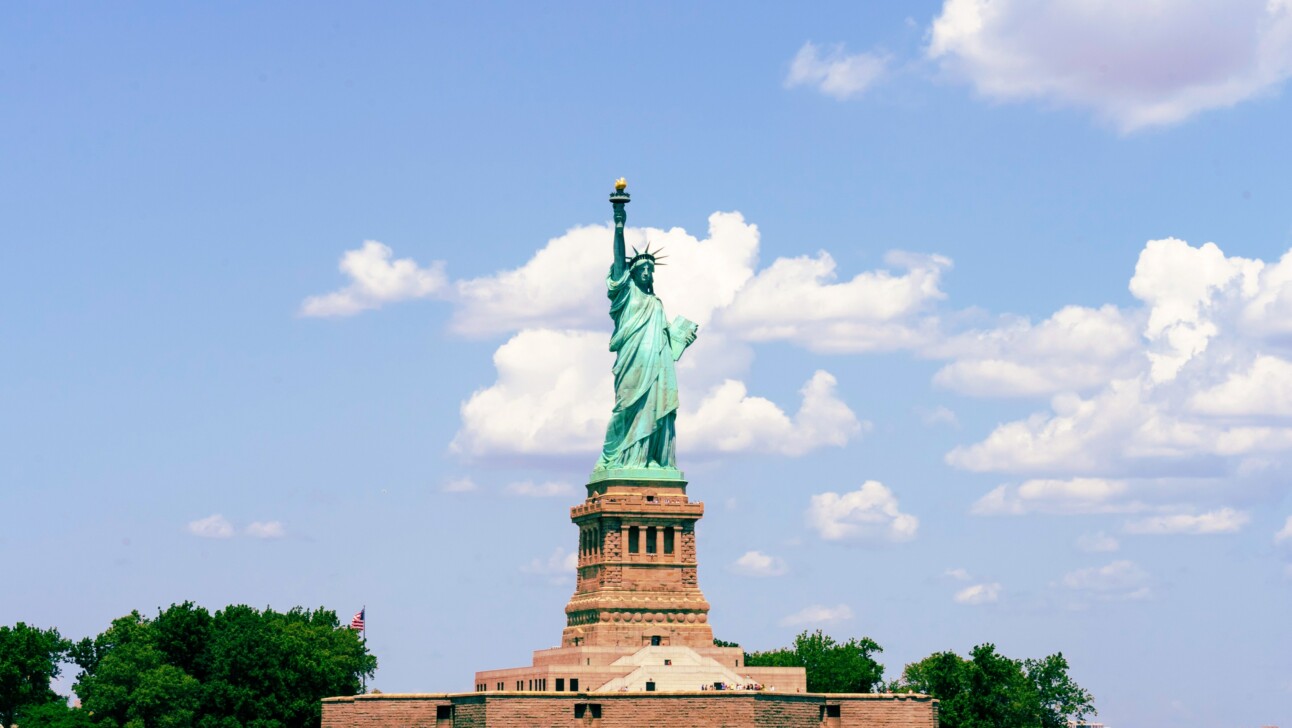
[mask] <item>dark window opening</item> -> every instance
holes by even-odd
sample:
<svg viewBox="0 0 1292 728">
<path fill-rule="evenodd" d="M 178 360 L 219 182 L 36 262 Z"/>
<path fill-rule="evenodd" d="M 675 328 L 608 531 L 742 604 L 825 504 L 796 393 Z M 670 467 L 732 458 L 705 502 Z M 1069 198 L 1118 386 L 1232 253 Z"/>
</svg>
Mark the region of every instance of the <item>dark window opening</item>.
<svg viewBox="0 0 1292 728">
<path fill-rule="evenodd" d="M 639 553 L 640 529 L 635 526 L 629 528 L 629 538 L 628 549 L 629 553 Z"/>
<path fill-rule="evenodd" d="M 601 719 L 601 704 L 593 704 L 577 703 L 574 707 L 574 717 L 578 719 L 584 718 Z"/>
<path fill-rule="evenodd" d="M 650 642 L 651 646 L 661 646 L 661 636 L 657 635 L 650 636 Z"/>
<path fill-rule="evenodd" d="M 565 687 L 565 678 L 555 678 L 555 690 L 558 692 L 564 691 Z"/>
<path fill-rule="evenodd" d="M 570 692 L 578 692 L 579 688 L 579 680 L 576 678 L 570 678 Z"/>
<path fill-rule="evenodd" d="M 664 554 L 670 554 L 674 553 L 675 546 L 674 543 L 674 527 L 668 527 L 664 529 Z"/>
<path fill-rule="evenodd" d="M 648 692 L 654 692 L 656 687 L 655 681 L 647 681 L 645 685 L 645 690 Z"/>
<path fill-rule="evenodd" d="M 441 705 L 436 707 L 436 716 L 437 720 L 447 719 L 452 717 L 453 713 L 453 706 L 449 705 Z"/>
<path fill-rule="evenodd" d="M 653 554 L 657 552 L 657 528 L 652 526 L 647 528 L 646 539 L 646 552 L 649 554 Z"/>
<path fill-rule="evenodd" d="M 830 717 L 837 718 L 841 717 L 841 705 L 827 705 L 825 708 L 826 717 Z"/>
</svg>

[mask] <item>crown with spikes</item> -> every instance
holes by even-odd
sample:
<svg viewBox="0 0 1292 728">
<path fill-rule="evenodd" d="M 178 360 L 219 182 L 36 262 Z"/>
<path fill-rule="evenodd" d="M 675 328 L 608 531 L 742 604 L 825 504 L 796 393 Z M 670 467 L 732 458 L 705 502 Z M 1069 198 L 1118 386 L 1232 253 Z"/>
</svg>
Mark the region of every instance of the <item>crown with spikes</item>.
<svg viewBox="0 0 1292 728">
<path fill-rule="evenodd" d="M 627 261 L 629 270 L 633 269 L 642 263 L 649 262 L 658 267 L 666 264 L 659 262 L 668 256 L 661 255 L 662 247 L 652 252 L 648 240 L 645 250 L 640 252 L 634 246 L 633 251 L 633 256 Z"/>
</svg>

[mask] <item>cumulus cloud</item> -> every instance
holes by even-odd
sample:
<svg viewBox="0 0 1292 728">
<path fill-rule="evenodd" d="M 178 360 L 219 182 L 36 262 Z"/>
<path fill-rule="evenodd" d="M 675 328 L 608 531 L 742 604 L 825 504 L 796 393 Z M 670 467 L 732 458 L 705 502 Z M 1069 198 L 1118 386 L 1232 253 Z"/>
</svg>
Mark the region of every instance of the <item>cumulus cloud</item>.
<svg viewBox="0 0 1292 728">
<path fill-rule="evenodd" d="M 1114 378 L 1133 375 L 1143 368 L 1142 350 L 1136 322 L 1115 306 L 1107 305 L 1097 309 L 1069 305 L 1035 326 L 1026 319 L 1008 318 L 996 328 L 959 334 L 929 348 L 928 352 L 954 359 L 935 374 L 934 384 L 968 395 L 991 397 L 1033 396 L 1087 390 L 1102 386 Z"/>
<path fill-rule="evenodd" d="M 1076 544 L 1077 548 L 1084 552 L 1093 553 L 1115 552 L 1120 548 L 1120 544 L 1116 538 L 1101 531 L 1083 534 L 1077 539 Z"/>
<path fill-rule="evenodd" d="M 1292 362 L 1276 356 L 1262 354 L 1256 356 L 1250 365 L 1240 370 L 1230 372 L 1227 378 L 1219 384 L 1194 394 L 1189 401 L 1191 409 L 1199 413 L 1222 416 L 1263 416 L 1285 418 L 1292 417 Z"/>
<path fill-rule="evenodd" d="M 883 270 L 861 272 L 846 282 L 836 282 L 836 262 L 824 250 L 815 257 L 779 258 L 741 287 L 730 306 L 720 311 L 717 320 L 722 326 L 753 342 L 790 341 L 813 351 L 826 352 L 888 351 L 922 346 L 937 337 L 937 319 L 927 315 L 932 304 L 946 297 L 939 286 L 942 273 L 952 265 L 950 259 L 941 256 L 891 252 L 886 258 L 888 265 L 906 270 L 902 275 Z"/>
<path fill-rule="evenodd" d="M 863 540 L 897 542 L 908 541 L 915 537 L 919 523 L 916 517 L 900 512 L 898 501 L 893 492 L 878 481 L 866 481 L 856 490 L 843 494 L 827 492 L 812 496 L 807 514 L 807 524 L 825 540 Z"/>
<path fill-rule="evenodd" d="M 393 250 L 380 242 L 368 240 L 359 249 L 347 251 L 343 254 L 339 268 L 351 281 L 348 285 L 334 292 L 306 298 L 301 305 L 300 315 L 313 317 L 347 316 L 388 303 L 409 299 L 434 296 L 442 293 L 448 284 L 443 262 L 436 261 L 423 268 L 410 258 L 393 260 Z"/>
<path fill-rule="evenodd" d="M 247 525 L 244 531 L 250 537 L 261 539 L 280 539 L 286 537 L 285 527 L 280 521 L 257 521 Z"/>
<path fill-rule="evenodd" d="M 187 529 L 190 534 L 203 538 L 224 539 L 231 538 L 234 534 L 235 530 L 232 524 L 220 514 L 214 514 L 205 518 L 192 521 L 187 524 Z"/>
<path fill-rule="evenodd" d="M 962 568 L 956 568 L 952 569 L 947 569 L 943 575 L 958 581 L 967 581 L 972 578 L 969 572 Z"/>
<path fill-rule="evenodd" d="M 575 487 L 567 483 L 559 482 L 546 482 L 538 484 L 531 481 L 522 481 L 508 484 L 505 489 L 507 494 L 526 497 L 563 497 L 576 495 L 577 491 Z"/>
<path fill-rule="evenodd" d="M 946 458 L 952 465 L 973 471 L 1065 476 L 1164 478 L 1182 474 L 1217 477 L 1254 472 L 1264 463 L 1277 462 L 1292 446 L 1292 386 L 1288 380 L 1292 372 L 1277 352 L 1284 345 L 1282 321 L 1268 321 L 1265 317 L 1282 315 L 1281 300 L 1292 297 L 1292 264 L 1286 256 L 1276 264 L 1227 256 L 1212 242 L 1197 248 L 1175 238 L 1148 242 L 1139 258 L 1129 290 L 1146 305 L 1137 319 L 1143 322 L 1140 373 L 1115 379 L 1093 394 L 1063 393 L 1052 397 L 1049 411 L 999 425 L 981 442 L 953 449 Z"/>
<path fill-rule="evenodd" d="M 732 567 L 735 572 L 749 576 L 763 577 L 778 576 L 785 574 L 788 570 L 783 559 L 768 555 L 756 550 L 752 550 L 745 553 L 735 561 Z"/>
<path fill-rule="evenodd" d="M 1079 594 L 1101 600 L 1132 600 L 1146 598 L 1151 595 L 1148 573 L 1129 560 L 1118 560 L 1101 567 L 1091 567 L 1075 570 L 1065 575 L 1061 582 L 1063 587 Z"/>
<path fill-rule="evenodd" d="M 1273 91 L 1292 73 L 1292 3 L 1287 0 L 1177 0 L 1132 4 L 1113 0 L 1054 0 L 1042 4 L 1023 0 L 947 0 L 930 28 L 927 52 L 952 77 L 965 80 L 986 98 L 1008 101 L 1036 99 L 1060 105 L 1086 108 L 1124 132 L 1176 123 L 1207 110 L 1225 108 Z"/>
<path fill-rule="evenodd" d="M 610 264 L 613 227 L 603 225 L 578 227 L 550 240 L 521 267 L 458 283 L 453 328 L 466 335 L 494 334 L 526 329 L 605 327 L 608 320 L 605 281 Z M 739 212 L 716 212 L 709 217 L 708 239 L 700 240 L 681 229 L 625 228 L 625 239 L 629 248 L 665 249 L 666 264 L 657 270 L 655 287 L 670 315 L 681 314 L 704 327 L 716 309 L 728 304 L 753 273 L 759 244 L 758 226 L 747 223 Z"/>
<path fill-rule="evenodd" d="M 1280 543 L 1288 541 L 1292 541 L 1292 516 L 1289 516 L 1281 530 L 1275 534 L 1274 539 L 1276 543 Z"/>
<path fill-rule="evenodd" d="M 599 452 L 613 400 L 612 356 L 607 350 L 604 332 L 577 331 L 523 330 L 497 350 L 493 360 L 499 376 L 494 384 L 476 392 L 461 406 L 462 426 L 451 448 L 469 456 L 492 454 L 564 456 Z M 803 386 L 800 407 L 792 417 L 768 399 L 749 395 L 745 383 L 727 379 L 697 399 L 683 397 L 683 407 L 678 416 L 678 431 L 686 434 L 688 451 L 697 455 L 754 452 L 796 456 L 825 446 L 842 446 L 868 428 L 836 394 L 836 379 L 826 372 L 818 372 Z"/>
<path fill-rule="evenodd" d="M 521 572 L 541 577 L 550 584 L 557 585 L 569 584 L 574 582 L 578 566 L 578 553 L 558 547 L 546 558 L 535 558 L 520 567 Z"/>
<path fill-rule="evenodd" d="M 684 410 L 679 416 L 678 429 L 687 435 L 689 447 L 702 451 L 723 453 L 740 452 L 759 452 L 796 456 L 824 446 L 842 446 L 869 427 L 869 423 L 861 423 L 850 408 L 835 395 L 836 379 L 827 372 L 817 371 L 801 390 L 802 403 L 792 419 L 776 405 L 767 399 L 749 396 L 745 384 L 729 379 L 706 394 L 694 410 Z"/>
<path fill-rule="evenodd" d="M 847 54 L 842 43 L 824 50 L 811 42 L 806 42 L 795 55 L 785 80 L 785 87 L 810 86 L 825 94 L 841 100 L 862 94 L 885 74 L 890 58 L 885 54 L 867 53 Z"/>
<path fill-rule="evenodd" d="M 1001 589 L 1001 583 L 982 583 L 969 586 L 956 592 L 953 598 L 956 603 L 968 605 L 979 605 L 997 602 Z"/>
<path fill-rule="evenodd" d="M 840 604 L 835 606 L 813 605 L 785 617 L 779 622 L 783 626 L 815 626 L 849 620 L 854 616 L 850 607 L 845 604 Z"/>
<path fill-rule="evenodd" d="M 1194 515 L 1188 514 L 1175 514 L 1149 517 L 1128 522 L 1123 529 L 1128 533 L 1158 535 L 1179 534 L 1198 535 L 1234 533 L 1242 529 L 1250 519 L 1250 514 L 1229 508 L 1223 508 L 1218 510 Z"/>
<path fill-rule="evenodd" d="M 971 508 L 973 515 L 1023 515 L 1031 513 L 1062 514 L 1122 513 L 1144 510 L 1146 505 L 1127 499 L 1128 487 L 1126 482 L 1094 478 L 1076 478 L 1065 480 L 1040 479 L 1029 480 L 1017 486 L 1001 485 L 979 499 Z"/>
<path fill-rule="evenodd" d="M 489 454 L 554 455 L 597 453 L 604 435 L 607 419 L 613 405 L 612 355 L 607 351 L 606 334 L 588 331 L 522 330 L 497 350 L 493 358 L 498 380 L 490 386 L 475 392 L 460 406 L 462 425 L 450 448 L 471 457 Z"/>
<path fill-rule="evenodd" d="M 917 413 L 920 417 L 923 424 L 929 427 L 933 427 L 939 425 L 947 425 L 953 427 L 959 427 L 959 421 L 955 412 L 944 406 L 938 406 L 931 409 L 916 408 Z"/>
</svg>

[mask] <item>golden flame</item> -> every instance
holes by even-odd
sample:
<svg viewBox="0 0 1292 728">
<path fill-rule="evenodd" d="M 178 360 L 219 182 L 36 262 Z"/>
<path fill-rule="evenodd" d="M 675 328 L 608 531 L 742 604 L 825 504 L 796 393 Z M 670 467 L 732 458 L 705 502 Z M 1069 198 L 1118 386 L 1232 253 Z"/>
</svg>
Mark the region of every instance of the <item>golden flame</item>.
<svg viewBox="0 0 1292 728">
<path fill-rule="evenodd" d="M 616 180 L 614 184 L 616 191 L 622 192 L 626 189 L 627 183 L 625 178 L 621 177 Z"/>
</svg>

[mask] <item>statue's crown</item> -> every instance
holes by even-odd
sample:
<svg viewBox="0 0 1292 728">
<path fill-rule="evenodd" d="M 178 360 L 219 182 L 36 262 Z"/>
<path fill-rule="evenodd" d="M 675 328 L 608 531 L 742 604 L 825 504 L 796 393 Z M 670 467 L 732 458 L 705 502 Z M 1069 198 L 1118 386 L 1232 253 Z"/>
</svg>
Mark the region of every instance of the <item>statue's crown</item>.
<svg viewBox="0 0 1292 728">
<path fill-rule="evenodd" d="M 634 246 L 633 251 L 634 255 L 628 259 L 627 263 L 629 271 L 643 263 L 648 261 L 657 267 L 667 264 L 658 262 L 668 256 L 661 256 L 662 248 L 652 251 L 650 249 L 650 245 L 648 240 L 645 250 L 640 252 Z"/>
</svg>

